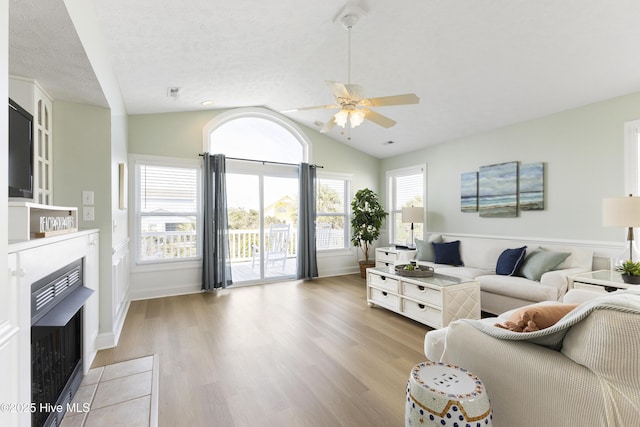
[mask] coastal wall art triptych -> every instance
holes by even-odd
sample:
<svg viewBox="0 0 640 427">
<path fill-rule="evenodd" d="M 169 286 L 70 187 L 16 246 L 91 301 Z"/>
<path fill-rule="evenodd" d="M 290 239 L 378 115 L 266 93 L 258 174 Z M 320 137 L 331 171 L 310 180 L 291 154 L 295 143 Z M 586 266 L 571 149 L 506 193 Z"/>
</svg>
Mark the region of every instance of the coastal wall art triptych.
<svg viewBox="0 0 640 427">
<path fill-rule="evenodd" d="M 493 165 L 481 166 L 478 172 L 467 172 L 461 174 L 461 212 L 479 212 L 480 217 L 493 218 L 502 218 L 517 217 L 519 211 L 544 210 L 544 163 L 519 164 L 519 162 L 509 162 Z"/>
</svg>

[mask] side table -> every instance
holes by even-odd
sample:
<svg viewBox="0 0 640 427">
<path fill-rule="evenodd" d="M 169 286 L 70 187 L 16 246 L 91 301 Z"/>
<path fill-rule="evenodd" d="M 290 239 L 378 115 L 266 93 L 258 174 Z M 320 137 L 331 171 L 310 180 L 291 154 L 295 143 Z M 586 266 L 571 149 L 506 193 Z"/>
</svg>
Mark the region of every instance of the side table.
<svg viewBox="0 0 640 427">
<path fill-rule="evenodd" d="M 488 395 L 482 381 L 475 375 L 463 368 L 438 362 L 424 362 L 417 365 L 412 369 L 407 386 L 405 408 L 405 427 L 411 427 L 428 425 L 435 426 L 464 426 L 483 427 L 492 425 L 492 412 Z"/>
<path fill-rule="evenodd" d="M 416 249 L 401 249 L 393 247 L 382 247 L 380 248 L 376 248 L 375 255 L 376 267 L 388 267 L 402 262 L 407 263 L 416 255 Z"/>
<path fill-rule="evenodd" d="M 600 293 L 613 292 L 620 289 L 627 289 L 627 288 L 640 285 L 631 285 L 622 281 L 621 273 L 611 270 L 600 270 L 591 272 L 579 274 L 572 277 L 572 282 L 569 288 L 586 290 Z"/>
</svg>

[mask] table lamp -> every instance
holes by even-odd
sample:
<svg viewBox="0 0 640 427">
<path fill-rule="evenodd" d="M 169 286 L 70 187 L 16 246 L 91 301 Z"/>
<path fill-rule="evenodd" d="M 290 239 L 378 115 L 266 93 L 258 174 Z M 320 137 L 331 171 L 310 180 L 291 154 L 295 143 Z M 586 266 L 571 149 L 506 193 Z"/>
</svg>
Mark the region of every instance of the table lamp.
<svg viewBox="0 0 640 427">
<path fill-rule="evenodd" d="M 634 227 L 640 227 L 640 197 L 633 197 L 631 194 L 627 197 L 613 198 L 607 198 L 603 199 L 603 226 L 624 227 L 628 227 L 627 236 L 627 247 L 621 257 L 616 262 L 616 266 L 627 260 L 636 261 L 640 259 L 639 253 L 636 247 L 634 237 Z"/>
<path fill-rule="evenodd" d="M 404 223 L 411 223 L 411 240 L 408 246 L 411 248 L 415 248 L 414 237 L 414 223 L 424 223 L 424 207 L 403 207 L 401 215 L 402 216 L 401 221 Z"/>
</svg>

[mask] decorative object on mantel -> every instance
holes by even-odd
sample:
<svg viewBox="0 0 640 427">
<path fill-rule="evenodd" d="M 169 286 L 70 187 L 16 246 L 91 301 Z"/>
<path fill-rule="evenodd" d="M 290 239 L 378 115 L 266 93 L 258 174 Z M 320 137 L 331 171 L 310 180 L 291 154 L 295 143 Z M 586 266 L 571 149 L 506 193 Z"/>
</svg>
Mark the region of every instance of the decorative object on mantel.
<svg viewBox="0 0 640 427">
<path fill-rule="evenodd" d="M 9 202 L 9 221 L 10 225 L 8 235 L 9 241 L 25 241 L 35 238 L 41 238 L 76 232 L 78 231 L 78 219 L 76 207 L 64 207 L 48 205 L 44 205 L 28 202 Z"/>
<path fill-rule="evenodd" d="M 375 260 L 369 260 L 369 249 L 371 244 L 379 238 L 382 221 L 386 218 L 388 214 L 383 208 L 376 193 L 369 189 L 365 188 L 357 191 L 351 203 L 352 210 L 351 227 L 351 241 L 356 247 L 360 247 L 366 259 L 359 261 L 360 267 L 361 277 L 366 279 L 366 268 L 375 267 Z"/>
<path fill-rule="evenodd" d="M 640 284 L 640 262 L 634 262 L 629 260 L 624 262 L 616 267 L 616 271 L 620 271 L 623 282 L 630 284 Z"/>
<path fill-rule="evenodd" d="M 516 217 L 518 204 L 517 196 L 518 182 L 518 162 L 504 163 L 480 167 L 479 174 L 479 211 L 480 217 L 496 217 L 500 218 L 509 217 Z"/>
<path fill-rule="evenodd" d="M 414 223 L 424 223 L 424 207 L 411 207 L 402 207 L 401 214 L 401 219 L 403 223 L 411 223 L 411 239 L 407 244 L 408 248 L 415 249 L 414 230 Z"/>
<path fill-rule="evenodd" d="M 78 231 L 77 225 L 71 211 L 68 211 L 68 215 L 64 216 L 39 216 L 39 232 L 34 232 L 34 236 L 37 238 L 49 237 L 62 234 L 65 234 Z"/>
<path fill-rule="evenodd" d="M 480 217 L 507 218 L 517 217 L 519 211 L 525 211 L 544 210 L 544 163 L 540 162 L 527 164 L 520 164 L 516 161 L 479 167 L 479 172 L 467 172 L 461 173 L 461 212 L 479 212 Z"/>
<path fill-rule="evenodd" d="M 640 227 L 640 197 L 634 197 L 630 193 L 628 197 L 610 198 L 603 199 L 603 206 L 602 215 L 603 226 L 614 227 L 627 227 L 627 245 L 623 253 L 613 262 L 617 268 L 622 265 L 624 261 L 631 261 L 640 259 L 637 247 L 636 248 L 634 237 L 634 227 Z"/>
<path fill-rule="evenodd" d="M 430 277 L 434 275 L 434 269 L 428 266 L 411 264 L 401 264 L 395 266 L 395 273 L 398 275 L 408 277 Z"/>
</svg>

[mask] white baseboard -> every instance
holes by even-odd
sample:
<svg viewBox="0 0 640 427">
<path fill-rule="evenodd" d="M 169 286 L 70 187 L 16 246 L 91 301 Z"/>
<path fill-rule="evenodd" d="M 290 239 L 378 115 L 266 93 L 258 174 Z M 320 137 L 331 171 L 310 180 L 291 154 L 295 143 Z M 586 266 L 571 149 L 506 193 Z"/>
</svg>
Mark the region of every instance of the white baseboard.
<svg viewBox="0 0 640 427">
<path fill-rule="evenodd" d="M 84 374 L 86 374 L 90 368 L 97 354 L 98 349 L 96 343 L 98 338 L 98 334 L 97 332 L 91 336 L 89 340 L 92 344 L 91 352 L 87 355 L 83 361 L 84 366 L 83 367 Z"/>
<path fill-rule="evenodd" d="M 183 295 L 201 292 L 201 284 L 190 284 L 189 285 L 185 285 L 163 288 L 147 289 L 131 290 L 131 301 L 142 300 L 160 298 L 172 296 Z"/>
<path fill-rule="evenodd" d="M 320 274 L 319 277 L 332 277 L 360 273 L 359 266 L 357 267 L 348 267 L 339 269 L 335 269 L 325 274 Z"/>
<path fill-rule="evenodd" d="M 117 318 L 115 319 L 112 331 L 101 333 L 99 333 L 95 340 L 95 348 L 98 350 L 106 349 L 116 347 L 120 337 L 128 311 L 130 304 L 131 299 L 128 297 L 123 309 L 120 312 Z"/>
</svg>

